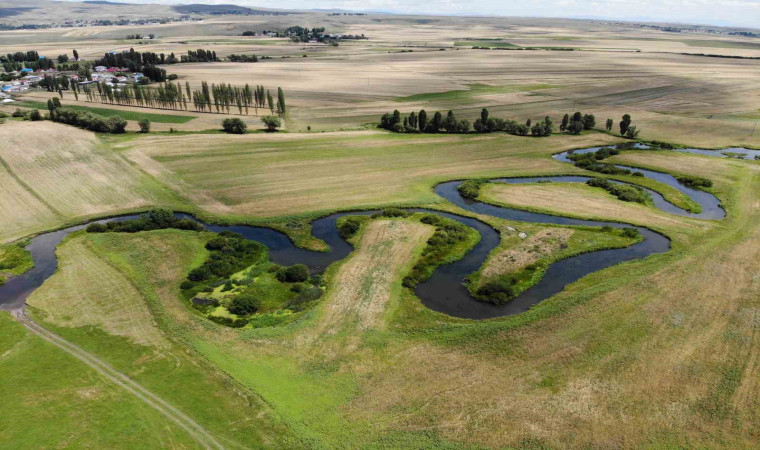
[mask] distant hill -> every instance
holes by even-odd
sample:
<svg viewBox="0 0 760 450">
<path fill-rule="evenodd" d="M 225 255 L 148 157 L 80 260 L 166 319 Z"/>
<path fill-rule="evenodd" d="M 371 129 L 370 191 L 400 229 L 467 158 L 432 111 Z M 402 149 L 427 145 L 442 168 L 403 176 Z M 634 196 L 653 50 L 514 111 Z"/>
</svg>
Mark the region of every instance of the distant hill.
<svg viewBox="0 0 760 450">
<path fill-rule="evenodd" d="M 22 13 L 36 9 L 38 9 L 34 7 L 2 7 L 0 10 L 0 17 L 8 17 L 18 15 Z"/>
<path fill-rule="evenodd" d="M 212 5 L 206 4 L 189 4 L 187 5 L 178 5 L 173 7 L 174 11 L 184 14 L 222 15 L 280 15 L 293 14 L 289 12 L 284 12 L 264 10 L 260 10 L 229 4 Z"/>
<path fill-rule="evenodd" d="M 117 2 L 113 2 L 105 0 L 86 0 L 82 2 L 86 4 L 105 5 L 127 6 L 135 5 L 136 4 Z"/>
</svg>

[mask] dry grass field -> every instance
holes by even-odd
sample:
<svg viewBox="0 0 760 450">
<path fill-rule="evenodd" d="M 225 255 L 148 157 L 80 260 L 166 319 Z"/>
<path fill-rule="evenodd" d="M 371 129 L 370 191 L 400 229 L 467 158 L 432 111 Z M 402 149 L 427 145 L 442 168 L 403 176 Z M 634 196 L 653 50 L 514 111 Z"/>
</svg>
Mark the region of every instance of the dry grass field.
<svg viewBox="0 0 760 450">
<path fill-rule="evenodd" d="M 212 135 L 162 136 L 147 137 L 120 144 L 128 158 L 159 179 L 172 186 L 206 210 L 217 214 L 271 217 L 394 203 L 429 203 L 442 201 L 432 191 L 431 186 L 437 182 L 464 177 L 532 174 L 548 172 L 561 173 L 574 170 L 549 158 L 549 154 L 572 148 L 613 143 L 615 139 L 603 134 L 590 134 L 571 139 L 552 138 L 541 140 L 500 135 L 483 136 L 395 135 L 384 133 L 354 132 L 345 133 L 225 136 Z"/>
<path fill-rule="evenodd" d="M 576 183 L 506 184 L 492 183 L 485 186 L 481 191 L 481 196 L 486 201 L 523 208 L 529 208 L 587 218 L 600 217 L 622 221 L 633 221 L 645 220 L 647 224 L 653 225 L 659 228 L 677 226 L 697 226 L 689 223 L 682 217 L 668 214 L 654 208 L 639 204 L 622 202 L 604 190 Z"/>
<path fill-rule="evenodd" d="M 4 195 L 0 198 L 2 227 L 0 241 L 9 241 L 39 231 L 59 226 L 72 220 L 134 209 L 139 209 L 155 203 L 171 203 L 173 195 L 124 159 L 103 146 L 94 134 L 63 125 L 47 122 L 12 122 L 0 126 L 0 160 L 2 168 Z"/>
<path fill-rule="evenodd" d="M 459 116 L 473 120 L 484 106 L 494 115 L 523 121 L 552 115 L 557 123 L 562 113 L 580 110 L 596 114 L 599 127 L 605 118 L 631 114 L 642 132 L 641 137 L 704 147 L 739 145 L 760 147 L 760 132 L 755 132 L 760 91 L 756 75 L 760 60 L 693 56 L 699 53 L 760 58 L 760 45 L 750 38 L 704 33 L 668 33 L 629 25 L 566 19 L 482 18 L 444 17 L 433 19 L 411 16 L 330 16 L 316 11 L 282 16 L 208 16 L 201 22 L 116 27 L 60 28 L 0 32 L 0 54 L 32 48 L 51 58 L 75 48 L 89 61 L 109 51 L 137 50 L 181 54 L 190 49 L 211 48 L 221 56 L 239 53 L 273 57 L 256 63 L 179 64 L 166 68 L 196 89 L 202 81 L 237 84 L 262 84 L 271 90 L 284 87 L 290 108 L 285 127 L 296 131 L 358 129 L 378 121 L 380 114 L 398 108 L 405 113 L 420 109 L 454 110 Z M 246 30 L 280 29 L 293 25 L 325 26 L 329 32 L 364 33 L 369 40 L 341 42 L 340 47 L 289 42 L 285 39 L 240 36 Z M 220 115 L 201 113 L 199 118 L 173 128 L 184 130 L 219 129 Z M 494 47 L 571 48 L 576 51 L 526 50 L 476 50 L 471 47 L 484 45 Z M 156 33 L 157 40 L 136 42 L 123 39 L 128 33 Z M 244 118 L 251 126 L 260 127 L 258 116 Z M 46 94 L 31 92 L 29 98 L 44 98 Z M 155 130 L 167 130 L 169 126 L 161 123 Z M 32 12 L 17 18 L 30 20 Z"/>
<path fill-rule="evenodd" d="M 433 227 L 416 222 L 393 220 L 378 220 L 369 224 L 357 246 L 357 254 L 339 269 L 334 280 L 335 287 L 326 300 L 325 319 L 318 328 L 324 333 L 333 334 L 342 329 L 354 329 L 359 333 L 385 324 L 383 317 L 393 299 L 398 297 L 401 291 L 400 280 L 415 260 L 415 252 L 422 248 L 425 242 L 433 234 Z"/>
</svg>

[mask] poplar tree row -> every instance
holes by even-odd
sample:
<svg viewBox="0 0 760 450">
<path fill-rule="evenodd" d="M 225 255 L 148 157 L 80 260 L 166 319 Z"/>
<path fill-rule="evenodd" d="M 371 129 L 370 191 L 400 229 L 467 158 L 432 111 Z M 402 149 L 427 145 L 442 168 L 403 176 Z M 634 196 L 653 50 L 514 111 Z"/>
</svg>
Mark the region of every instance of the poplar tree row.
<svg viewBox="0 0 760 450">
<path fill-rule="evenodd" d="M 179 83 L 166 82 L 155 87 L 136 84 L 116 87 L 112 84 L 104 82 L 81 86 L 72 82 L 74 96 L 79 100 L 79 93 L 84 93 L 88 101 L 120 105 L 182 110 L 189 110 L 188 103 L 192 104 L 193 111 L 202 112 L 230 113 L 232 108 L 236 108 L 239 114 L 248 114 L 251 107 L 258 113 L 258 108 L 269 109 L 271 113 L 283 116 L 286 112 L 284 91 L 279 87 L 276 103 L 270 91 L 259 85 L 252 87 L 248 84 L 242 87 L 225 84 L 210 84 L 202 81 L 200 89 L 191 90 L 190 84 L 186 82 L 184 87 Z"/>
</svg>

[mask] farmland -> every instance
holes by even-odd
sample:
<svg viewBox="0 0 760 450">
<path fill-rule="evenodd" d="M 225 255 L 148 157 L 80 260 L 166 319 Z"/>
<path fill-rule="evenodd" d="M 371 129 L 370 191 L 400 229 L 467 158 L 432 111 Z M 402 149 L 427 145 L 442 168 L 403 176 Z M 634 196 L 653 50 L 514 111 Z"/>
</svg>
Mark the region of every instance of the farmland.
<svg viewBox="0 0 760 450">
<path fill-rule="evenodd" d="M 223 59 L 230 54 L 269 56 L 256 62 L 197 62 L 160 65 L 184 88 L 201 89 L 203 82 L 283 88 L 288 107 L 280 132 L 265 132 L 260 118 L 271 113 L 269 106 L 252 108 L 249 114 L 185 111 L 86 102 L 67 91 L 25 90 L 0 109 L 0 218 L 0 310 L 9 296 L 27 295 L 24 308 L 0 312 L 0 395 L 8 409 L 0 418 L 0 447 L 199 448 L 753 448 L 760 439 L 760 162 L 682 153 L 667 148 L 760 147 L 758 119 L 760 51 L 755 38 L 695 28 L 675 33 L 633 23 L 560 19 L 392 15 L 329 15 L 323 11 L 190 15 L 196 20 L 180 19 L 180 9 L 158 4 L 153 14 L 175 22 L 0 31 L 0 55 L 32 49 L 51 59 L 77 48 L 84 62 L 127 49 L 167 53 L 209 48 Z M 554 123 L 550 136 L 378 129 L 381 115 L 399 109 L 401 119 L 422 109 L 474 122 L 485 108 L 492 118 Z M 36 0 L 0 21 L 47 26 L 66 19 L 140 19 L 144 6 L 63 3 Z M 46 101 L 55 96 L 67 109 L 126 119 L 126 133 L 94 132 L 52 121 L 9 116 L 16 108 L 48 110 Z M 367 36 L 333 45 L 242 33 L 297 25 Z M 717 197 L 721 220 L 698 217 L 704 205 L 685 188 L 639 174 L 614 173 L 611 164 L 663 172 L 701 184 L 698 193 Z M 660 209 L 651 198 L 630 202 L 584 182 L 592 176 L 649 188 L 675 208 Z M 653 148 L 628 146 L 597 161 L 596 173 L 551 157 L 563 151 L 631 143 L 649 143 Z M 563 116 L 577 111 L 595 115 L 595 124 L 574 134 L 558 130 Z M 142 217 L 63 230 L 53 245 L 44 233 L 99 219 L 151 211 Z M 479 316 L 436 307 L 464 296 Z M 247 123 L 247 133 L 227 134 L 220 124 L 228 117 Z M 617 123 L 628 113 L 640 135 L 625 139 Z M 488 182 L 497 178 L 568 176 L 562 181 Z M 151 120 L 151 132 L 137 132 L 139 119 Z M 126 39 L 133 33 L 156 33 L 156 39 Z M 589 270 L 591 257 L 612 263 Z M 562 284 L 548 295 L 544 282 Z M 573 278 L 562 267 L 586 271 Z"/>
</svg>

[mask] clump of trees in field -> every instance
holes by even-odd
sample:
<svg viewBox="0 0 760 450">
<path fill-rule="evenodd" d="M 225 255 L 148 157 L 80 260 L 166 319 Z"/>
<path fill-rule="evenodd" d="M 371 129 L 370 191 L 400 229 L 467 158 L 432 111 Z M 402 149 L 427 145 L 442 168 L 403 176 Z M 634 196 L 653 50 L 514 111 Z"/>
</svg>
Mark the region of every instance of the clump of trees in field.
<svg viewBox="0 0 760 450">
<path fill-rule="evenodd" d="M 149 120 L 145 118 L 139 121 L 138 124 L 141 133 L 149 133 L 151 125 L 150 120 Z"/>
<path fill-rule="evenodd" d="M 472 124 L 467 120 L 458 120 L 452 110 L 448 112 L 445 117 L 439 112 L 434 112 L 431 118 L 424 109 L 417 113 L 413 112 L 402 118 L 398 110 L 382 115 L 379 127 L 395 132 L 406 133 L 440 133 L 463 134 L 473 131 L 479 133 L 504 132 L 511 134 L 523 136 L 531 135 L 536 136 L 549 136 L 553 131 L 553 122 L 548 116 L 532 125 L 530 120 L 523 124 L 512 120 L 507 120 L 491 117 L 487 109 L 483 107 L 480 117 Z"/>
<path fill-rule="evenodd" d="M 55 67 L 55 61 L 52 59 L 41 57 L 37 51 L 32 50 L 24 52 L 19 51 L 0 56 L 0 63 L 2 63 L 5 72 L 11 72 L 19 70 L 25 67 L 35 70 L 41 69 L 46 70 Z"/>
<path fill-rule="evenodd" d="M 470 179 L 472 180 L 467 180 L 461 183 L 456 187 L 461 196 L 468 199 L 475 199 L 479 196 L 480 188 L 488 181 L 484 180 Z"/>
<path fill-rule="evenodd" d="M 137 33 L 133 34 L 130 34 L 125 37 L 125 39 L 130 40 L 154 39 L 155 38 L 155 34 L 149 34 L 145 36 L 141 34 Z"/>
<path fill-rule="evenodd" d="M 605 178 L 596 177 L 587 181 L 586 184 L 593 187 L 599 187 L 607 191 L 621 200 L 628 202 L 646 203 L 649 198 L 649 196 L 643 188 L 636 186 L 624 184 L 617 184 L 611 182 Z"/>
<path fill-rule="evenodd" d="M 621 136 L 628 137 L 626 138 L 634 139 L 638 136 L 639 132 L 636 126 L 631 125 L 631 115 L 625 114 L 619 124 L 620 132 Z"/>
<path fill-rule="evenodd" d="M 245 122 L 238 118 L 228 118 L 223 120 L 222 125 L 224 131 L 231 134 L 243 134 L 246 132 L 247 126 Z"/>
<path fill-rule="evenodd" d="M 642 172 L 633 172 L 627 169 L 617 167 L 612 165 L 599 162 L 611 156 L 617 155 L 621 152 L 618 149 L 605 147 L 594 152 L 582 153 L 572 153 L 568 154 L 568 159 L 570 159 L 576 167 L 604 174 L 613 175 L 626 175 L 643 176 Z"/>
<path fill-rule="evenodd" d="M 565 132 L 576 135 L 585 130 L 590 130 L 594 128 L 596 124 L 596 120 L 594 114 L 584 114 L 581 112 L 576 112 L 571 115 L 567 114 L 564 115 L 559 127 L 561 132 Z"/>
<path fill-rule="evenodd" d="M 241 54 L 240 55 L 236 54 L 231 54 L 226 58 L 231 62 L 258 62 L 259 58 L 254 54 L 249 55 Z"/>
</svg>

